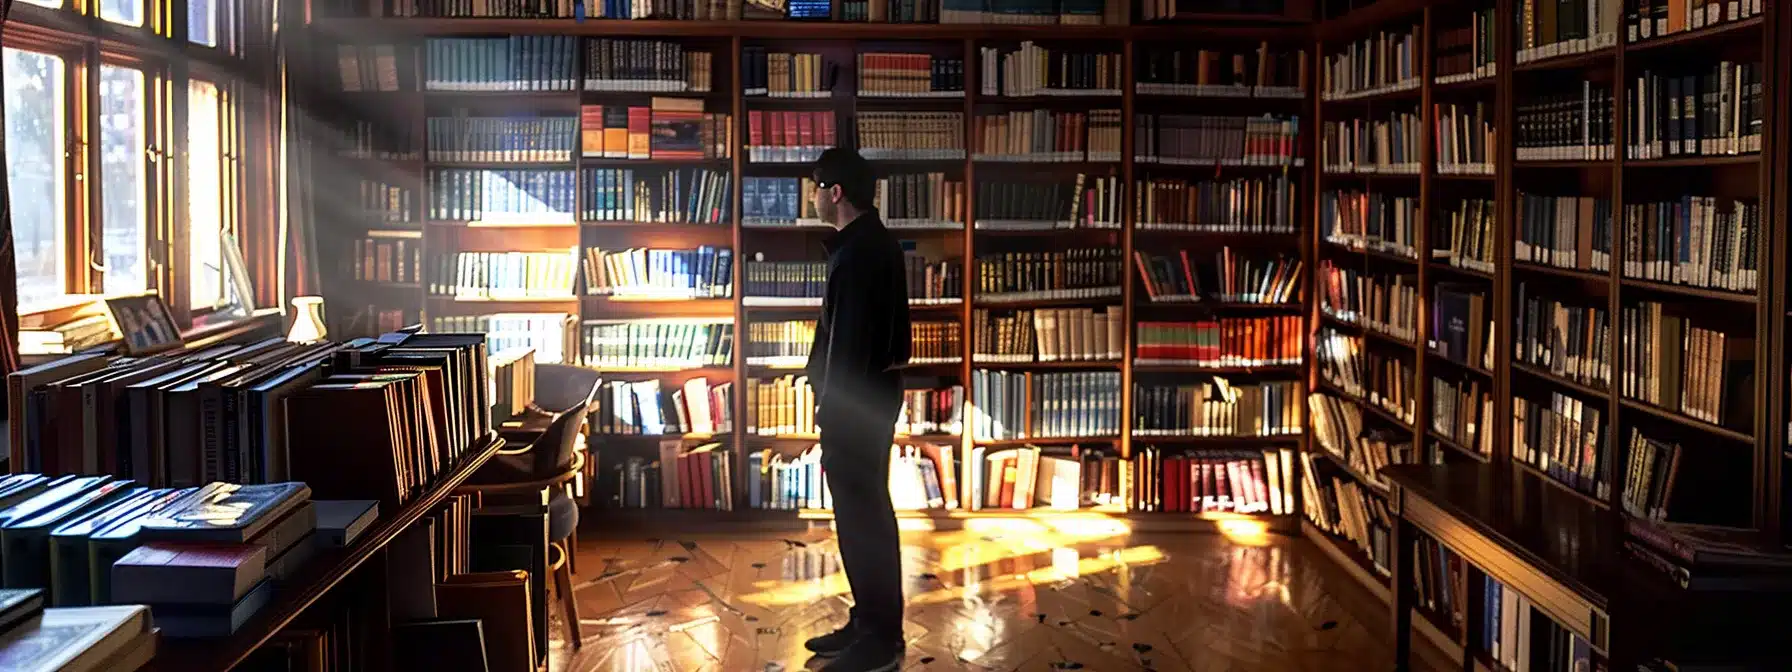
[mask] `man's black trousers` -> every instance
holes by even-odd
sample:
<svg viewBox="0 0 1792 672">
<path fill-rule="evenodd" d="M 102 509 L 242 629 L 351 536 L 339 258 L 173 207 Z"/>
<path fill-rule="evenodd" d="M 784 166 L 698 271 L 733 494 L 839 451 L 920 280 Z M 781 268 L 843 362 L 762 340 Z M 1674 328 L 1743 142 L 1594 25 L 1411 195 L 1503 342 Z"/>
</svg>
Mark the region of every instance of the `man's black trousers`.
<svg viewBox="0 0 1792 672">
<path fill-rule="evenodd" d="M 838 546 L 855 602 L 851 618 L 865 635 L 899 642 L 902 638 L 903 586 L 900 542 L 889 490 L 890 454 L 896 412 L 853 414 L 854 418 L 821 426 L 822 466 L 831 492 Z"/>
</svg>

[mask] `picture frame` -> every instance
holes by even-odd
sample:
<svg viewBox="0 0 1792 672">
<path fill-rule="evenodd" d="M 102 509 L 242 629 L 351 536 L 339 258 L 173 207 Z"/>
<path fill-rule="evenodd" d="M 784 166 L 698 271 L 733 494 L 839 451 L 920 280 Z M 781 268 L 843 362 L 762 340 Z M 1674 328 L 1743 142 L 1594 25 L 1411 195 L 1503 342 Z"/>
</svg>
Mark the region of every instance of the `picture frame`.
<svg viewBox="0 0 1792 672">
<path fill-rule="evenodd" d="M 108 298 L 104 300 L 106 309 L 121 337 L 120 354 L 131 356 L 152 354 L 182 347 L 184 341 L 167 304 L 159 294 L 152 293 Z"/>
<path fill-rule="evenodd" d="M 215 308 L 220 317 L 227 319 L 240 319 L 250 317 L 255 309 L 253 287 L 239 241 L 233 233 L 225 232 L 221 234 L 222 258 L 224 266 L 223 291 L 219 302 Z"/>
</svg>

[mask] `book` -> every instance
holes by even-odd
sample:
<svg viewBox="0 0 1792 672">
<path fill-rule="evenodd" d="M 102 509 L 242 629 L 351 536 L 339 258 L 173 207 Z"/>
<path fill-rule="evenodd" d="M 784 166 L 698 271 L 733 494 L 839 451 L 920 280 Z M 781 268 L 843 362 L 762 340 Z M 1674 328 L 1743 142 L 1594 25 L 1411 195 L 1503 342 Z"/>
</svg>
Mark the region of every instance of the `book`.
<svg viewBox="0 0 1792 672">
<path fill-rule="evenodd" d="M 1546 399 L 1515 398 L 1513 408 L 1514 457 L 1572 489 L 1601 498 L 1606 497 L 1610 486 L 1610 455 L 1601 405 L 1584 401 L 1577 397 L 1552 391 Z"/>
<path fill-rule="evenodd" d="M 577 176 L 575 170 L 546 167 L 514 168 L 460 168 L 430 166 L 425 176 L 427 189 L 431 197 L 426 218 L 430 220 L 467 223 L 471 226 L 519 226 L 570 225 L 576 222 Z"/>
<path fill-rule="evenodd" d="M 1680 465 L 1681 447 L 1678 443 L 1650 438 L 1638 428 L 1632 426 L 1625 458 L 1624 481 L 1621 503 L 1625 512 L 1631 516 L 1658 521 L 1666 520 L 1673 503 L 1673 496 Z"/>
<path fill-rule="evenodd" d="M 1322 241 L 1350 248 L 1376 250 L 1414 259 L 1418 259 L 1415 228 L 1419 220 L 1418 198 L 1347 189 L 1326 191 L 1321 194 L 1318 219 Z"/>
<path fill-rule="evenodd" d="M 433 91 L 486 92 L 520 91 L 569 91 L 577 89 L 578 53 L 576 46 L 579 38 L 566 35 L 513 35 L 502 37 L 435 37 L 424 39 L 424 88 Z"/>
<path fill-rule="evenodd" d="M 1124 340 L 1124 315 L 1118 306 L 1099 308 L 1075 308 L 1016 310 L 1012 311 L 981 309 L 974 310 L 972 326 L 979 352 L 973 355 L 977 363 L 1006 363 L 1080 361 L 1112 362 L 1121 359 Z"/>
<path fill-rule="evenodd" d="M 1187 49 L 1156 46 L 1140 50 L 1134 65 L 1136 75 L 1135 92 L 1139 94 L 1208 97 L 1304 98 L 1308 76 L 1307 53 L 1303 50 L 1285 50 L 1272 47 L 1266 40 L 1253 49 Z"/>
<path fill-rule="evenodd" d="M 974 227 L 980 230 L 1009 231 L 1075 229 L 1117 229 L 1121 227 L 1123 195 L 1118 176 L 1080 173 L 1071 178 L 979 181 L 976 190 Z"/>
<path fill-rule="evenodd" d="M 1522 97 L 1514 107 L 1515 154 L 1518 161 L 1609 160 L 1614 156 L 1613 93 L 1609 84 L 1582 80 L 1578 86 L 1558 84 Z"/>
<path fill-rule="evenodd" d="M 151 542 L 132 550 L 112 566 L 113 599 L 120 602 L 159 605 L 233 605 L 262 580 L 270 553 L 266 546 L 254 544 L 210 544 Z"/>
<path fill-rule="evenodd" d="M 50 548 L 50 535 L 55 527 L 93 514 L 143 491 L 130 480 L 102 480 L 99 484 L 49 506 L 33 510 L 0 523 L 0 547 L 3 551 L 4 580 L 6 588 L 51 588 L 54 571 Z M 32 499 L 13 507 L 29 509 L 39 500 Z"/>
<path fill-rule="evenodd" d="M 1389 112 L 1386 118 L 1360 118 L 1325 122 L 1322 126 L 1322 140 L 1321 153 L 1324 170 L 1331 173 L 1384 174 L 1417 174 L 1421 171 L 1420 156 L 1423 128 L 1417 110 Z"/>
<path fill-rule="evenodd" d="M 853 134 L 859 153 L 868 160 L 960 160 L 967 156 L 963 112 L 860 111 L 852 116 Z M 791 113 L 766 111 L 765 137 L 770 145 L 762 154 L 768 151 L 774 156 L 818 156 L 819 152 L 804 148 L 803 136 L 798 134 L 795 142 L 790 141 L 793 129 Z M 835 140 L 834 118 L 828 113 L 811 121 L 796 116 L 797 130 L 804 124 L 815 125 L 821 131 L 815 134 L 830 142 Z M 780 132 L 786 140 L 778 141 Z"/>
<path fill-rule="evenodd" d="M 1393 545 L 1391 538 L 1394 518 L 1386 499 L 1368 487 L 1349 478 L 1321 470 L 1315 465 L 1313 453 L 1302 453 L 1300 474 L 1304 517 L 1323 532 L 1341 539 L 1346 548 L 1355 548 L 1376 574 L 1386 575 L 1391 574 Z"/>
<path fill-rule="evenodd" d="M 41 617 L 28 619 L 0 636 L 0 667 L 27 672 L 108 672 L 128 670 L 135 667 L 108 667 L 113 656 L 131 648 L 142 639 L 153 640 L 149 608 L 137 605 L 45 609 Z"/>
<path fill-rule="evenodd" d="M 307 504 L 312 491 L 304 481 L 258 485 L 243 485 L 214 482 L 201 487 L 194 496 L 177 505 L 162 509 L 143 520 L 141 524 L 143 539 L 150 540 L 245 543 L 251 541 L 277 523 L 288 513 Z"/>
<path fill-rule="evenodd" d="M 940 97 L 963 97 L 965 81 L 964 59 L 921 53 L 880 53 L 857 53 L 857 95 L 863 97 L 929 98 Z M 925 2 L 921 6 L 934 6 Z M 905 8 L 907 3 L 897 3 Z"/>
<path fill-rule="evenodd" d="M 630 368 L 634 367 L 675 368 L 731 367 L 735 325 L 723 318 L 666 318 L 652 321 L 589 321 L 584 324 L 581 352 L 584 366 L 603 368 Z"/>
<path fill-rule="evenodd" d="M 26 620 L 41 614 L 45 605 L 45 591 L 40 588 L 30 588 L 28 589 L 0 589 L 0 633 L 5 633 Z"/>
<path fill-rule="evenodd" d="M 1121 111 L 1117 109 L 1098 109 L 1083 111 L 1059 111 L 1039 108 L 977 115 L 972 121 L 974 139 L 973 160 L 987 162 L 1053 163 L 1100 162 L 1119 162 L 1121 154 Z"/>
<path fill-rule="evenodd" d="M 332 548 L 342 548 L 353 544 L 360 534 L 380 518 L 378 502 L 373 500 L 316 500 L 316 542 L 320 545 Z"/>
<path fill-rule="evenodd" d="M 1378 31 L 1370 36 L 1345 44 L 1339 52 L 1323 55 L 1321 65 L 1321 100 L 1339 100 L 1418 88 L 1421 69 L 1418 63 L 1422 31 L 1420 26 L 1414 25 L 1403 30 L 1397 28 Z"/>
<path fill-rule="evenodd" d="M 1143 321 L 1137 323 L 1134 340 L 1134 364 L 1138 366 L 1163 365 L 1206 367 L 1259 367 L 1297 364 L 1301 362 L 1301 336 L 1304 332 L 1299 316 L 1283 316 L 1240 318 L 1224 317 L 1175 322 Z"/>
<path fill-rule="evenodd" d="M 1113 247 L 1100 248 L 1072 248 L 1061 251 L 1039 252 L 984 252 L 976 257 L 976 301 L 992 303 L 1068 298 L 1093 299 L 1120 296 L 1124 273 L 1123 251 Z M 1063 269 L 1069 272 L 1052 272 L 1051 269 Z"/>
<path fill-rule="evenodd" d="M 1329 260 L 1321 260 L 1316 284 L 1320 293 L 1319 307 L 1322 315 L 1343 322 L 1360 325 L 1402 340 L 1416 339 L 1418 296 L 1417 280 L 1414 274 L 1376 274 L 1336 266 Z"/>
<path fill-rule="evenodd" d="M 1149 164 L 1213 166 L 1303 166 L 1305 160 L 1297 156 L 1300 145 L 1300 116 L 1261 115 L 1257 117 L 1135 113 L 1133 127 L 1135 163 Z"/>
<path fill-rule="evenodd" d="M 1316 336 L 1314 350 L 1319 377 L 1326 384 L 1336 388 L 1357 401 L 1384 411 L 1405 423 L 1411 423 L 1415 417 L 1414 372 L 1413 365 L 1397 356 L 1366 350 L 1361 337 L 1342 333 L 1331 327 L 1321 327 Z"/>
<path fill-rule="evenodd" d="M 1379 472 L 1382 467 L 1392 464 L 1418 463 L 1422 461 L 1411 440 L 1403 433 L 1367 427 L 1362 410 L 1355 402 L 1328 393 L 1307 395 L 1315 442 L 1331 458 L 1355 471 L 1353 476 L 1378 489 L 1386 489 L 1390 484 Z"/>
<path fill-rule="evenodd" d="M 1610 386 L 1614 353 L 1612 346 L 1613 325 L 1603 302 L 1565 301 L 1539 294 L 1537 285 L 1520 281 L 1517 293 L 1515 339 L 1517 347 L 1515 361 L 1537 367 L 1554 375 L 1602 389 Z"/>
<path fill-rule="evenodd" d="M 50 534 L 49 555 L 51 570 L 50 594 L 52 604 L 59 607 L 103 604 L 110 600 L 111 564 L 136 547 L 141 520 L 165 507 L 174 505 L 196 495 L 198 488 L 182 489 L 155 489 L 144 491 L 88 516 L 53 529 Z"/>
<path fill-rule="evenodd" d="M 1461 365 L 1484 372 L 1492 371 L 1492 344 L 1493 339 L 1492 306 L 1485 287 L 1474 284 L 1438 283 L 1433 289 L 1431 324 L 1428 334 L 1427 349 L 1444 358 Z"/>
<path fill-rule="evenodd" d="M 727 225 L 732 217 L 732 177 L 729 172 L 706 169 L 688 169 L 656 171 L 630 168 L 591 168 L 584 171 L 584 198 L 580 218 L 583 222 L 656 223 L 675 223 Z"/>
<path fill-rule="evenodd" d="M 1150 382 L 1134 384 L 1133 401 L 1135 420 L 1131 429 L 1134 437 L 1283 436 L 1300 434 L 1303 422 L 1300 398 L 1302 394 L 1293 381 L 1232 382 L 1225 378 L 1216 376 L 1199 382 L 1187 383 Z"/>
<path fill-rule="evenodd" d="M 1119 373 L 1114 371 L 1027 373 L 979 368 L 971 372 L 971 397 L 979 411 L 973 418 L 973 435 L 980 441 L 1052 438 L 1094 438 L 1115 436 L 1120 432 L 1119 403 Z"/>
<path fill-rule="evenodd" d="M 1492 454 L 1492 433 L 1487 420 L 1492 416 L 1493 402 L 1489 385 L 1484 381 L 1471 376 L 1455 380 L 1433 376 L 1431 382 L 1431 430 L 1436 434 L 1480 455 L 1488 456 Z"/>
<path fill-rule="evenodd" d="M 1446 26 L 1434 23 L 1432 52 L 1434 76 L 1436 84 L 1451 84 L 1496 76 L 1498 69 L 1495 41 L 1501 21 L 1496 18 L 1496 8 L 1490 4 L 1472 8 L 1468 13 L 1468 20 L 1462 24 Z"/>
<path fill-rule="evenodd" d="M 1296 232 L 1296 188 L 1287 176 L 1192 181 L 1178 177 L 1148 175 L 1135 181 L 1135 226 L 1139 230 L 1264 233 L 1292 234 Z"/>
<path fill-rule="evenodd" d="M 1103 51 L 1049 48 L 1030 41 L 1024 41 L 1013 47 L 1001 46 L 981 47 L 979 51 L 981 92 L 985 96 L 1019 97 L 1040 96 L 1119 96 L 1121 87 L 1121 54 Z"/>
<path fill-rule="evenodd" d="M 565 163 L 571 161 L 579 140 L 579 118 L 570 116 L 507 116 L 503 117 L 473 116 L 465 109 L 450 110 L 450 116 L 431 116 L 426 119 L 428 160 L 434 162 L 543 163 Z M 526 136 L 529 142 L 518 142 Z"/>
<path fill-rule="evenodd" d="M 1436 172 L 1443 174 L 1474 175 L 1493 175 L 1495 162 L 1494 154 L 1497 150 L 1492 112 L 1483 102 L 1475 102 L 1472 107 L 1466 104 L 1433 104 L 1433 151 L 1436 158 Z"/>
<path fill-rule="evenodd" d="M 1609 270 L 1613 254 L 1613 210 L 1610 199 L 1590 196 L 1552 196 L 1527 193 L 1520 191 L 1517 205 L 1519 221 L 1514 240 L 1515 260 L 1521 263 L 1532 263 L 1570 269 L 1603 272 Z"/>
<path fill-rule="evenodd" d="M 1759 202 L 1729 201 L 1706 196 L 1684 195 L 1676 200 L 1629 204 L 1625 205 L 1622 238 L 1626 260 L 1621 270 L 1625 277 L 1732 292 L 1753 293 L 1757 287 L 1760 264 L 1758 251 L 1762 221 Z"/>
<path fill-rule="evenodd" d="M 628 248 L 623 250 L 585 247 L 583 268 L 585 289 L 588 294 L 609 296 L 617 298 L 728 298 L 732 296 L 733 250 L 704 245 L 691 249 Z"/>
<path fill-rule="evenodd" d="M 276 586 L 272 580 L 264 580 L 233 603 L 221 605 L 199 604 L 165 604 L 151 605 L 156 624 L 164 637 L 186 639 L 227 637 L 232 634 L 271 601 Z"/>
</svg>

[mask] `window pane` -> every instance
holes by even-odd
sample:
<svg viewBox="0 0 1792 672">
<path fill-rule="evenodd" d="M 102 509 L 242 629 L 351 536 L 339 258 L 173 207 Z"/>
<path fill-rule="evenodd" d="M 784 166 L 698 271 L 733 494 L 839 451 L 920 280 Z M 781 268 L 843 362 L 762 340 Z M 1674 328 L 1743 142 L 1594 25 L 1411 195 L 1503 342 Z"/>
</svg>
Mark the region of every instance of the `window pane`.
<svg viewBox="0 0 1792 672">
<path fill-rule="evenodd" d="M 223 224 L 223 195 L 219 88 L 214 83 L 192 79 L 189 83 L 187 138 L 188 143 L 187 186 L 190 300 L 190 307 L 197 310 L 212 307 L 221 296 L 222 271 L 220 234 Z"/>
<path fill-rule="evenodd" d="M 218 23 L 217 18 L 217 8 L 212 0 L 188 0 L 188 39 L 192 42 L 209 46 L 217 46 L 216 27 Z"/>
<path fill-rule="evenodd" d="M 103 19 L 114 22 L 134 26 L 143 26 L 143 0 L 102 0 L 100 14 Z"/>
<path fill-rule="evenodd" d="M 65 67 L 61 57 L 8 48 L 3 50 L 6 160 L 17 268 L 17 282 L 21 306 L 61 295 L 66 291 L 65 246 L 66 221 L 65 104 Z"/>
<path fill-rule="evenodd" d="M 102 250 L 106 272 L 103 277 L 102 290 L 108 293 L 137 293 L 148 288 L 145 258 L 148 242 L 145 77 L 141 71 L 124 67 L 102 66 L 100 74 L 100 132 L 102 211 Z"/>
</svg>

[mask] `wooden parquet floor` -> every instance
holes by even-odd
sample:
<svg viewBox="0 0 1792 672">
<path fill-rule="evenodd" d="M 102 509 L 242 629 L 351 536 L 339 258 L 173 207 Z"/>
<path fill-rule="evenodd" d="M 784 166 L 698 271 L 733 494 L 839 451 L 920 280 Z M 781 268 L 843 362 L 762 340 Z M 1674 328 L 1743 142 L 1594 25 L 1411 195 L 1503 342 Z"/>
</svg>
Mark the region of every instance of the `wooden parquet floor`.
<svg viewBox="0 0 1792 672">
<path fill-rule="evenodd" d="M 1303 539 L 1259 534 L 1241 540 L 1218 534 L 1138 535 L 1120 529 L 1053 529 L 1045 524 L 1007 524 L 995 529 L 904 533 L 907 670 L 1050 670 L 1343 671 L 1392 669 L 1386 611 Z M 820 529 L 805 533 L 656 539 L 584 539 L 579 546 L 577 588 L 584 646 L 576 652 L 567 644 L 564 623 L 554 623 L 550 668 L 555 672 L 708 672 L 792 670 L 816 667 L 801 643 L 844 622 L 851 599 L 831 531 Z"/>
</svg>

